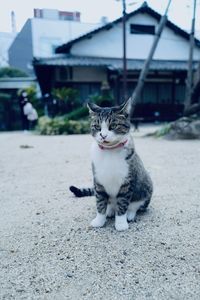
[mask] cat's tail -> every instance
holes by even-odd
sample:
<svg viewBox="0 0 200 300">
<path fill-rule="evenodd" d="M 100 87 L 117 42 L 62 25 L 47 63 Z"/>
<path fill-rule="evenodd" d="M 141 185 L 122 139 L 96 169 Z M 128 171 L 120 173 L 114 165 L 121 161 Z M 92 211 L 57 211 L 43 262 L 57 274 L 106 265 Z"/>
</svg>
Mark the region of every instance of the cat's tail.
<svg viewBox="0 0 200 300">
<path fill-rule="evenodd" d="M 84 188 L 80 189 L 74 186 L 70 186 L 69 188 L 72 193 L 77 197 L 81 197 L 94 196 L 94 189 L 92 188 Z"/>
</svg>

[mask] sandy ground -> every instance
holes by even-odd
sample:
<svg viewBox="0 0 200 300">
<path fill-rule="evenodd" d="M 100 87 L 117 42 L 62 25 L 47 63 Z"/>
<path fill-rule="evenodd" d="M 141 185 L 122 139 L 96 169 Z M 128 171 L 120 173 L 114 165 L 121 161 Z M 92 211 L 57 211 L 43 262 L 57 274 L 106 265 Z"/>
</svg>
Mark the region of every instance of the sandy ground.
<svg viewBox="0 0 200 300">
<path fill-rule="evenodd" d="M 135 134 L 136 148 L 153 178 L 155 190 L 152 202 L 147 213 L 138 217 L 136 222 L 130 224 L 130 229 L 125 232 L 116 232 L 113 220 L 107 222 L 106 227 L 99 229 L 90 229 L 89 224 L 95 213 L 95 198 L 75 199 L 68 190 L 68 185 L 75 184 L 82 187 L 90 186 L 92 182 L 89 152 L 91 140 L 90 135 L 45 137 L 20 133 L 0 133 L 0 295 L 0 299 L 54 299 L 58 300 L 67 299 L 128 299 L 156 299 L 160 300 L 175 299 L 200 299 L 200 156 L 200 141 L 169 141 L 140 137 L 144 132 L 143 128 L 140 133 Z"/>
</svg>

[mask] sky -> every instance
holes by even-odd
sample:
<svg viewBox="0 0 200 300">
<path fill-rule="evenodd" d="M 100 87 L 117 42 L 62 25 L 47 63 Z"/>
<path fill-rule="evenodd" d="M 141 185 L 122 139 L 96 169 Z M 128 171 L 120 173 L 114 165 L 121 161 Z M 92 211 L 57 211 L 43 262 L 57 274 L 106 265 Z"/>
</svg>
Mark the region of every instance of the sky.
<svg viewBox="0 0 200 300">
<path fill-rule="evenodd" d="M 1 7 L 0 14 L 0 32 L 11 32 L 11 11 L 15 12 L 17 31 L 20 31 L 27 19 L 33 17 L 33 8 L 47 8 L 70 11 L 77 11 L 81 12 L 81 21 L 88 23 L 96 23 L 100 22 L 101 17 L 104 16 L 108 17 L 108 20 L 111 21 L 121 16 L 122 12 L 122 0 L 50 0 L 0 0 Z M 191 26 L 192 15 L 193 7 L 193 0 L 172 0 L 167 18 L 183 29 L 190 31 Z M 160 13 L 163 14 L 169 0 L 147 0 L 148 5 Z M 127 8 L 127 12 L 131 12 L 140 6 L 144 2 L 140 0 L 126 0 Z M 196 21 L 196 33 L 200 38 L 200 0 L 197 0 Z"/>
</svg>

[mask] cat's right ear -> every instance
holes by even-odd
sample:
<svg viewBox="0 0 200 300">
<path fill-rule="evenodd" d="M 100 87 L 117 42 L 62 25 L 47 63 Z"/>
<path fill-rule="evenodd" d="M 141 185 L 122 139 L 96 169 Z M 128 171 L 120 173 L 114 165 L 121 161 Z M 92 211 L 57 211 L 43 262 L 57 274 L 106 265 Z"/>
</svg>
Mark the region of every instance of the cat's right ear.
<svg viewBox="0 0 200 300">
<path fill-rule="evenodd" d="M 87 103 L 87 108 L 88 106 L 89 112 L 90 114 L 94 114 L 99 112 L 101 108 L 95 104 L 93 103 Z"/>
</svg>

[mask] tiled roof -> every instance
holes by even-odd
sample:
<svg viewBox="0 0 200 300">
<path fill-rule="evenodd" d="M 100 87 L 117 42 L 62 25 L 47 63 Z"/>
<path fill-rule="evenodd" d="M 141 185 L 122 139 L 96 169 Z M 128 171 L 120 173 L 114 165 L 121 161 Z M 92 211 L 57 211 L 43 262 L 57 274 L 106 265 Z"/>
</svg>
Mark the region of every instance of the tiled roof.
<svg viewBox="0 0 200 300">
<path fill-rule="evenodd" d="M 36 59 L 33 62 L 35 66 L 39 65 L 56 66 L 74 66 L 97 67 L 103 67 L 107 68 L 111 70 L 123 70 L 123 63 L 122 59 L 112 58 L 90 57 L 86 57 L 67 55 L 56 55 L 50 58 Z M 183 70 L 181 71 L 188 70 L 188 61 L 181 61 L 157 60 L 153 60 L 150 64 L 150 70 L 175 71 Z M 141 70 L 145 61 L 143 60 L 127 59 L 127 70 Z M 197 67 L 198 62 L 194 62 L 194 67 Z"/>
<path fill-rule="evenodd" d="M 71 41 L 56 48 L 56 53 L 70 53 L 70 50 L 73 45 L 74 44 L 84 39 L 86 39 L 90 38 L 94 35 L 104 30 L 108 30 L 112 28 L 115 24 L 122 22 L 122 17 L 120 17 L 112 22 L 108 23 L 105 25 L 98 28 Z M 158 13 L 148 6 L 146 2 L 144 2 L 139 9 L 136 10 L 128 14 L 127 14 L 126 18 L 127 20 L 131 17 L 138 14 L 139 13 L 146 13 L 154 18 L 159 22 L 162 16 Z M 167 20 L 166 26 L 172 30 L 177 34 L 178 34 L 184 38 L 189 41 L 190 37 L 189 33 L 188 33 L 173 23 L 171 21 Z M 196 46 L 200 47 L 200 41 L 196 38 L 195 41 Z"/>
</svg>

